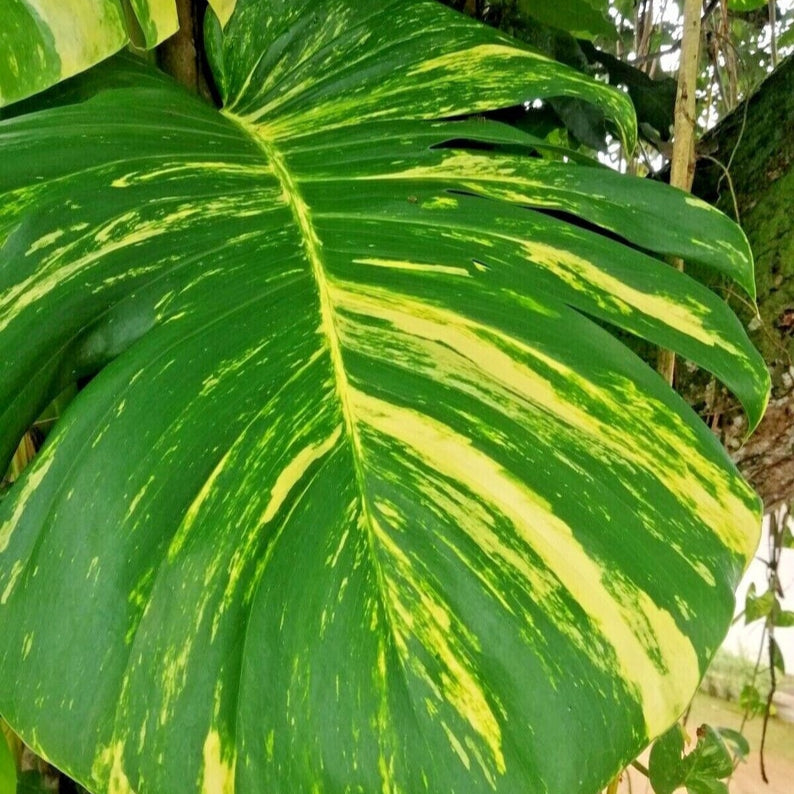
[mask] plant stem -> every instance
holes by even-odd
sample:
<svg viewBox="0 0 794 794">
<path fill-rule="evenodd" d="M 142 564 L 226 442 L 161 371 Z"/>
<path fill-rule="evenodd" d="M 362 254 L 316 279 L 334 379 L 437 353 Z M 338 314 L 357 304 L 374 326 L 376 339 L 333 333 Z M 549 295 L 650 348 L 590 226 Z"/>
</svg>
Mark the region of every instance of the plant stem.
<svg viewBox="0 0 794 794">
<path fill-rule="evenodd" d="M 649 777 L 649 772 L 648 768 L 639 761 L 635 759 L 632 763 L 632 766 L 644 775 L 644 776 Z"/>
</svg>

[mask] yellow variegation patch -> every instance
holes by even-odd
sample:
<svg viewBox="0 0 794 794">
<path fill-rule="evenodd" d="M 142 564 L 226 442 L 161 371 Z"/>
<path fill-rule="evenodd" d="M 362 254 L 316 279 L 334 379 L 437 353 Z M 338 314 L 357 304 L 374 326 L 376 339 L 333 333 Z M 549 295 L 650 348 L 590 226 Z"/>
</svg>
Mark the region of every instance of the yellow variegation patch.
<svg viewBox="0 0 794 794">
<path fill-rule="evenodd" d="M 235 790 L 234 780 L 235 770 L 235 762 L 227 760 L 227 754 L 224 750 L 219 733 L 213 729 L 208 734 L 203 747 L 203 772 L 201 794 L 233 794 Z"/>
<path fill-rule="evenodd" d="M 146 48 L 153 48 L 172 35 L 178 30 L 179 25 L 175 0 L 130 0 L 131 5 L 142 30 Z"/>
<path fill-rule="evenodd" d="M 97 63 L 120 49 L 127 43 L 127 37 L 122 9 L 118 0 L 70 0 L 62 3 L 49 0 L 23 0 L 23 4 L 27 6 L 37 19 L 42 31 L 42 43 L 38 46 L 51 46 L 60 61 L 60 81 Z M 19 42 L 19 46 L 31 46 L 32 42 Z M 52 45 L 45 44 L 48 39 Z"/>
<path fill-rule="evenodd" d="M 209 0 L 209 4 L 210 6 L 217 16 L 222 28 L 225 27 L 231 17 L 236 5 L 237 0 Z"/>
</svg>

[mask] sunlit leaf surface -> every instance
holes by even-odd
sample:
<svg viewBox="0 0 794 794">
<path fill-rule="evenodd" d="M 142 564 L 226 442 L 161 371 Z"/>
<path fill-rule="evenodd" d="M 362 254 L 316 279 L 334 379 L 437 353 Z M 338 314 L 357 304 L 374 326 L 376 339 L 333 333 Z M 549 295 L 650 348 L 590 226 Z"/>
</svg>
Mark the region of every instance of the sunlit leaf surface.
<svg viewBox="0 0 794 794">
<path fill-rule="evenodd" d="M 131 17 L 126 17 L 122 0 L 3 0 L 0 9 L 2 28 L 0 35 L 0 107 L 31 96 L 89 68 L 122 49 L 132 38 L 138 46 L 153 47 L 177 31 L 178 25 L 175 0 L 130 0 Z"/>
</svg>

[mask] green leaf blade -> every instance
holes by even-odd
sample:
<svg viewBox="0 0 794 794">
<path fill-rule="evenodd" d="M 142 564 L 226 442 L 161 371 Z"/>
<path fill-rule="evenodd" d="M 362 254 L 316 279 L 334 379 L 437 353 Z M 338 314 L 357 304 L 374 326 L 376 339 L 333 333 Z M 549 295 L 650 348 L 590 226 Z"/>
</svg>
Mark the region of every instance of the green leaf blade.
<svg viewBox="0 0 794 794">
<path fill-rule="evenodd" d="M 619 195 L 627 179 L 601 169 L 563 167 L 533 159 L 473 153 L 463 147 L 436 148 L 446 140 L 461 140 L 481 130 L 487 141 L 489 124 L 400 125 L 362 127 L 342 143 L 332 134 L 326 149 L 323 136 L 315 136 L 312 146 L 288 152 L 291 167 L 298 173 L 320 224 L 329 218 L 328 234 L 343 234 L 347 225 L 364 216 L 372 238 L 389 239 L 395 217 L 411 233 L 410 242 L 391 244 L 388 256 L 353 261 L 363 273 L 412 272 L 417 284 L 433 271 L 432 255 L 456 259 L 455 236 L 465 239 L 470 255 L 462 267 L 448 269 L 460 279 L 484 279 L 495 288 L 507 289 L 517 281 L 666 347 L 673 347 L 695 362 L 705 364 L 735 391 L 747 408 L 753 425 L 759 420 L 766 405 L 767 377 L 764 362 L 745 340 L 740 346 L 726 343 L 726 338 L 747 338 L 735 319 L 718 298 L 658 261 L 605 238 L 547 216 L 504 208 L 504 201 L 545 212 L 563 210 L 627 236 L 634 242 L 669 253 L 656 232 L 657 208 L 638 179 L 629 214 L 619 209 L 618 200 L 611 207 L 608 186 L 615 182 Z M 668 210 L 675 215 L 689 209 L 703 228 L 715 223 L 715 233 L 736 231 L 725 218 L 709 210 L 696 213 L 679 192 L 656 190 L 655 197 L 669 202 Z M 698 246 L 699 261 L 729 270 L 723 245 Z M 434 241 L 429 258 L 419 242 L 431 225 L 445 230 L 442 239 Z M 736 254 L 737 278 L 753 277 L 748 261 Z M 416 146 L 411 167 L 394 169 L 411 145 Z M 500 268 L 488 268 L 487 261 L 494 246 L 499 245 Z M 502 201 L 476 201 L 459 191 Z M 746 243 L 740 232 L 734 241 L 742 252 Z M 598 204 L 591 200 L 596 184 L 600 191 Z M 378 205 L 385 209 L 380 220 L 376 215 Z M 530 232 L 533 244 L 524 240 Z"/>
<path fill-rule="evenodd" d="M 589 0 L 564 0 L 558 3 L 550 4 L 541 0 L 519 0 L 518 6 L 521 11 L 545 24 L 553 26 L 570 32 L 580 37 L 594 38 L 601 35 L 614 39 L 616 35 L 615 27 L 607 21 L 605 14 L 607 9 L 605 3 L 598 2 L 594 3 Z"/>
<path fill-rule="evenodd" d="M 625 95 L 596 83 L 444 7 L 434 2 L 391 3 L 362 11 L 353 4 L 330 0 L 321 4 L 298 3 L 276 12 L 265 4 L 238 3 L 234 15 L 222 35 L 211 19 L 208 23 L 208 51 L 226 109 L 250 123 L 266 124 L 273 138 L 294 137 L 304 132 L 348 126 L 351 120 L 453 117 L 554 96 L 573 96 L 598 105 L 615 124 L 629 149 L 634 148 L 636 125 L 630 100 Z M 390 57 L 397 43 L 400 49 L 400 69 Z M 437 87 L 431 99 L 424 88 L 430 81 Z M 396 43 L 391 31 L 401 31 Z M 333 20 L 333 24 L 320 24 L 325 19 Z"/>
<path fill-rule="evenodd" d="M 672 794 L 680 785 L 684 783 L 686 771 L 682 762 L 684 753 L 684 740 L 683 729 L 677 723 L 654 742 L 649 759 L 649 778 L 655 794 Z"/>
</svg>

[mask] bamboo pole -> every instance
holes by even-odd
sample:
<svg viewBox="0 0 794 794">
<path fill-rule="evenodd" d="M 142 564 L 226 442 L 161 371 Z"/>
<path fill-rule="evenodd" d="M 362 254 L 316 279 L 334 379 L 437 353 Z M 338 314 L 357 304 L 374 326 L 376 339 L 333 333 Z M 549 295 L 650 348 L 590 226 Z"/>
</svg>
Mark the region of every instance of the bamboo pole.
<svg viewBox="0 0 794 794">
<path fill-rule="evenodd" d="M 678 74 L 678 82 L 675 107 L 673 145 L 670 184 L 689 192 L 693 181 L 695 164 L 696 82 L 698 72 L 700 39 L 701 35 L 701 0 L 685 0 L 684 5 L 681 56 Z M 667 350 L 660 350 L 656 368 L 668 383 L 672 385 L 675 365 L 675 354 Z M 683 260 L 676 258 L 672 262 L 679 270 L 683 270 Z"/>
</svg>

